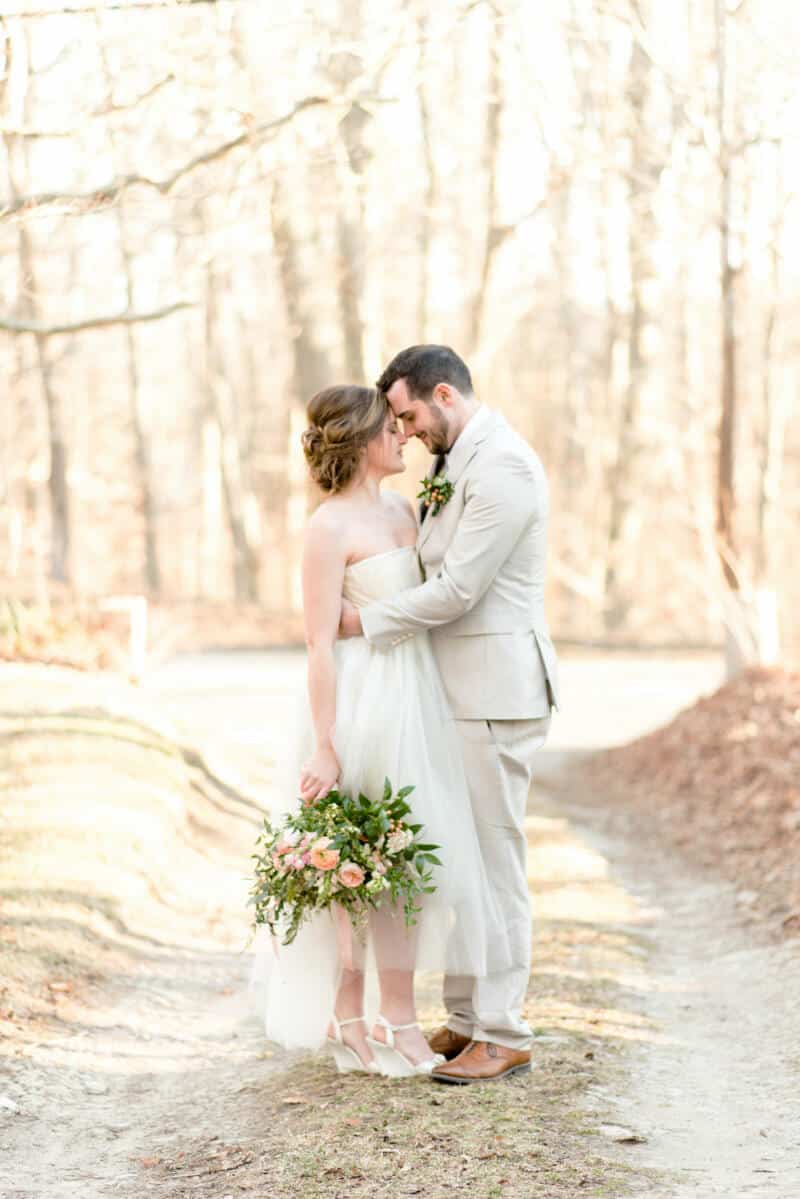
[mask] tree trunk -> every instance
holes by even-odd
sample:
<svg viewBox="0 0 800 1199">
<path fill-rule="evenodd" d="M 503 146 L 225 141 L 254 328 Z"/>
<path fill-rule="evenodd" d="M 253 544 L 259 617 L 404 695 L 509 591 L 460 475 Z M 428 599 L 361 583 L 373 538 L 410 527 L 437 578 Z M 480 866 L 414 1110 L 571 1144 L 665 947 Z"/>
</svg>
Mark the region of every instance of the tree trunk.
<svg viewBox="0 0 800 1199">
<path fill-rule="evenodd" d="M 436 167 L 432 141 L 431 118 L 427 92 L 427 79 L 430 62 L 428 39 L 428 16 L 424 7 L 420 12 L 417 22 L 417 94 L 419 109 L 423 157 L 426 181 L 423 201 L 419 216 L 418 253 L 417 332 L 420 343 L 426 343 L 429 335 L 430 317 L 430 290 L 429 269 L 434 213 L 436 202 Z"/>
<path fill-rule="evenodd" d="M 45 415 L 49 446 L 48 490 L 50 513 L 50 577 L 53 581 L 66 584 L 71 582 L 70 552 L 71 532 L 70 498 L 68 484 L 68 454 L 60 405 L 53 383 L 47 338 L 40 334 L 34 334 L 36 366 Z M 6 112 L 14 117 L 22 129 L 26 124 L 29 105 L 28 48 L 24 33 L 7 31 L 7 81 L 4 99 Z M 38 319 L 35 252 L 30 236 L 23 221 L 18 227 L 19 262 L 27 296 L 18 300 L 23 315 L 34 322 Z M 25 138 L 17 138 L 12 134 L 4 131 L 10 198 L 13 203 L 27 191 L 27 143 Z M 20 57 L 23 61 L 18 68 L 12 69 L 11 58 L 15 66 Z"/>
<path fill-rule="evenodd" d="M 721 330 L 720 410 L 716 500 L 716 530 L 723 576 L 731 591 L 739 591 L 739 582 L 735 567 L 736 543 L 734 523 L 734 456 L 737 391 L 735 271 L 731 261 L 732 165 L 729 145 L 727 112 L 728 104 L 727 15 L 726 0 L 715 0 L 715 19 L 717 70 L 717 117 L 719 140 L 720 195 L 720 237 L 719 242 L 720 264 Z"/>
<path fill-rule="evenodd" d="M 727 591 L 723 601 L 725 616 L 725 660 L 727 678 L 735 677 L 757 653 L 754 641 L 752 615 L 741 593 L 740 570 L 735 522 L 735 446 L 738 398 L 737 360 L 737 306 L 736 285 L 737 269 L 732 261 L 733 181 L 733 157 L 728 117 L 730 84 L 728 54 L 728 16 L 726 0 L 715 0 L 715 31 L 717 70 L 717 123 L 719 147 L 720 193 L 720 234 L 719 238 L 721 326 L 720 404 L 716 482 L 716 540 L 723 581 Z"/>
<path fill-rule="evenodd" d="M 133 325 L 125 325 L 125 334 L 129 410 L 134 443 L 134 463 L 141 503 L 145 543 L 144 577 L 147 591 L 154 596 L 160 595 L 162 584 L 158 547 L 156 505 L 153 491 L 150 446 L 142 418 L 137 336 Z M 121 194 L 115 209 L 118 227 L 119 245 L 125 285 L 126 308 L 130 310 L 134 304 L 134 268 L 135 256 L 131 247 L 126 211 L 126 195 Z M 98 43 L 108 102 L 112 100 L 113 84 L 99 27 Z M 107 130 L 114 174 L 120 171 L 120 163 L 113 123 L 109 123 Z"/>
<path fill-rule="evenodd" d="M 625 591 L 619 572 L 626 551 L 625 538 L 627 518 L 634 496 L 639 417 L 646 370 L 644 340 L 647 318 L 644 296 L 646 286 L 652 276 L 650 252 L 654 236 L 651 181 L 655 174 L 646 111 L 649 88 L 649 63 L 638 41 L 634 40 L 631 49 L 627 94 L 630 129 L 628 254 L 630 277 L 630 316 L 627 344 L 627 380 L 617 417 L 615 461 L 609 478 L 610 506 L 604 582 L 604 626 L 609 633 L 625 624 L 632 599 Z"/>
<path fill-rule="evenodd" d="M 497 175 L 500 144 L 500 124 L 502 108 L 502 84 L 500 30 L 500 22 L 492 9 L 490 13 L 490 29 L 487 52 L 488 56 L 487 89 L 482 164 L 484 180 L 484 237 L 477 284 L 469 311 L 467 339 L 470 354 L 475 354 L 480 343 L 488 298 L 488 288 L 493 258 L 502 239 L 499 235 L 497 205 Z"/>
<path fill-rule="evenodd" d="M 292 403 L 285 414 L 287 468 L 286 475 L 286 513 L 287 541 L 284 578 L 289 610 L 298 610 L 301 602 L 298 580 L 299 544 L 308 515 L 317 497 L 306 468 L 300 444 L 300 434 L 305 425 L 304 407 L 316 392 L 329 384 L 335 376 L 327 353 L 318 341 L 315 322 L 308 301 L 309 292 L 300 265 L 300 254 L 290 215 L 292 199 L 279 172 L 274 178 L 270 214 L 286 321 L 290 333 L 292 357 L 290 392 Z"/>
<path fill-rule="evenodd" d="M 783 461 L 785 429 L 788 412 L 783 389 L 775 389 L 775 346 L 779 307 L 782 291 L 780 242 L 783 230 L 785 195 L 780 146 L 773 149 L 775 165 L 775 210 L 768 253 L 769 264 L 768 291 L 770 298 L 766 313 L 762 350 L 762 409 L 758 453 L 757 523 L 755 553 L 756 606 L 756 637 L 760 663 L 773 664 L 780 658 L 780 635 L 775 553 L 777 517 Z"/>
<path fill-rule="evenodd" d="M 236 398 L 227 373 L 220 322 L 218 295 L 223 288 L 211 260 L 206 267 L 205 324 L 207 354 L 207 418 L 216 425 L 220 476 L 224 509 L 233 551 L 234 594 L 238 602 L 256 602 L 259 598 L 257 554 L 249 539 L 245 513 L 246 499 L 236 417 Z"/>
</svg>

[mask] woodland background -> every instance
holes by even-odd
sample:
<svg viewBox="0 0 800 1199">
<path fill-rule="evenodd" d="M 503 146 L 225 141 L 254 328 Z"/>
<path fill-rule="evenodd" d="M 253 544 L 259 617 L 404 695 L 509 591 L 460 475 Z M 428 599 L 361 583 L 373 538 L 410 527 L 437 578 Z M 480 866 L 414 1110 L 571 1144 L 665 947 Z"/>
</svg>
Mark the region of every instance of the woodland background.
<svg viewBox="0 0 800 1199">
<path fill-rule="evenodd" d="M 418 341 L 447 341 L 470 362 L 479 396 L 505 413 L 544 459 L 552 489 L 549 614 L 556 640 L 726 646 L 731 670 L 744 662 L 796 661 L 800 652 L 800 431 L 795 418 L 800 370 L 800 8 L 789 0 L 674 0 L 559 0 L 553 3 L 366 0 L 71 3 L 2 0 L 0 37 L 0 591 L 17 632 L 24 614 L 61 602 L 91 607 L 110 595 L 145 595 L 157 607 L 209 612 L 209 628 L 258 612 L 265 639 L 280 640 L 299 627 L 297 571 L 302 527 L 313 503 L 299 444 L 306 400 L 321 386 L 338 380 L 372 381 L 396 350 Z M 413 496 L 428 457 L 413 446 L 402 488 Z"/>
</svg>

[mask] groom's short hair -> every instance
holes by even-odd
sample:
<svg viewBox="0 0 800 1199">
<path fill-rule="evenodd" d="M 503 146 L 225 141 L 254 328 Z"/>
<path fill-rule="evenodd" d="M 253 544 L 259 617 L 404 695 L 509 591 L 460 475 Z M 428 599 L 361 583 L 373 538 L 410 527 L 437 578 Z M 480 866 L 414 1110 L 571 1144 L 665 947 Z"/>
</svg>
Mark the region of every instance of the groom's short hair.
<svg viewBox="0 0 800 1199">
<path fill-rule="evenodd" d="M 376 383 L 377 389 L 385 395 L 397 380 L 403 379 L 412 395 L 419 399 L 427 399 L 438 383 L 448 383 L 462 393 L 471 395 L 473 387 L 470 371 L 462 359 L 449 346 L 429 344 L 409 347 L 397 354 L 387 366 Z"/>
</svg>

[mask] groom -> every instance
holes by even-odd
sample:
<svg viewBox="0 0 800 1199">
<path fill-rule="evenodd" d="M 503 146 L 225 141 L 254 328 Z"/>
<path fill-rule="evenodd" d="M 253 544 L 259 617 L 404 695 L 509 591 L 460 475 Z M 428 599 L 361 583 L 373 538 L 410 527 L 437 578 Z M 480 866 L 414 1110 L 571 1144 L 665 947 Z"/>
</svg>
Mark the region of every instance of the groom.
<svg viewBox="0 0 800 1199">
<path fill-rule="evenodd" d="M 448 346 L 420 345 L 401 351 L 387 367 L 377 382 L 408 437 L 417 436 L 436 459 L 427 478 L 443 474 L 448 482 L 437 490 L 438 502 L 422 506 L 418 550 L 426 582 L 387 601 L 374 602 L 359 610 L 346 604 L 341 627 L 343 636 L 363 635 L 376 647 L 388 647 L 427 629 L 460 736 L 473 811 L 489 882 L 504 913 L 513 960 L 509 969 L 481 978 L 447 975 L 443 989 L 448 1022 L 430 1038 L 431 1048 L 448 1058 L 431 1076 L 439 1082 L 462 1084 L 498 1079 L 530 1068 L 530 1029 L 522 1015 L 530 967 L 531 921 L 524 822 L 534 753 L 543 745 L 557 698 L 557 666 L 543 608 L 548 502 L 546 478 L 538 457 L 502 416 L 478 403 L 467 366 Z"/>
</svg>

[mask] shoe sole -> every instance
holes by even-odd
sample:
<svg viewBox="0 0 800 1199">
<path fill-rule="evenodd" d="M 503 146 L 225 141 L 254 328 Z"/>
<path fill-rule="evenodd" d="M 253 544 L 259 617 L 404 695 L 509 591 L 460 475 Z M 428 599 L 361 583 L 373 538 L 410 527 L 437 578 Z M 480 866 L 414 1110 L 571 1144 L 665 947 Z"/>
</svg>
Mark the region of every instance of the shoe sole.
<svg viewBox="0 0 800 1199">
<path fill-rule="evenodd" d="M 522 1063 L 508 1069 L 497 1075 L 486 1077 L 468 1077 L 440 1074 L 432 1071 L 431 1078 L 435 1081 L 443 1084 L 466 1085 L 478 1083 L 502 1081 L 518 1073 L 531 1072 L 531 1063 Z"/>
</svg>

